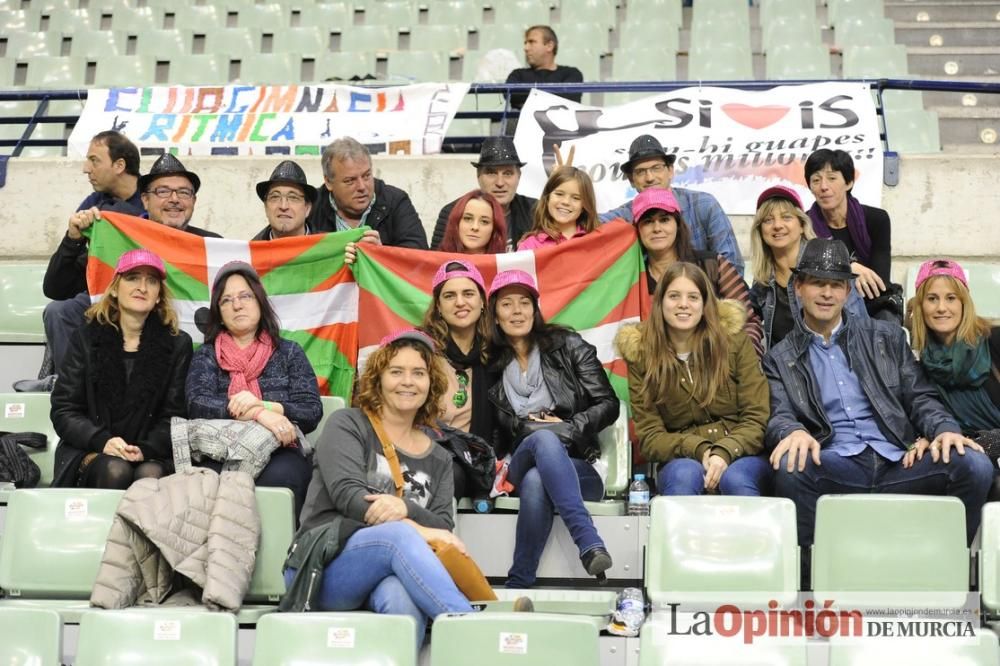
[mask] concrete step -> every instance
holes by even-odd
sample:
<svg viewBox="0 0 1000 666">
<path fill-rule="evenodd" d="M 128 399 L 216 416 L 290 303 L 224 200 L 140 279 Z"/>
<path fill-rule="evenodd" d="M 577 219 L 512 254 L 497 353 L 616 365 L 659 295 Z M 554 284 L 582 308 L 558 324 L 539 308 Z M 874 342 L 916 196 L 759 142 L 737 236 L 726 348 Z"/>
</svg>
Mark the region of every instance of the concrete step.
<svg viewBox="0 0 1000 666">
<path fill-rule="evenodd" d="M 908 57 L 908 71 L 912 77 L 923 77 L 927 75 L 940 76 L 971 76 L 976 77 L 1000 75 L 1000 48 L 966 47 L 939 48 L 923 47 L 912 47 L 907 49 Z"/>
<path fill-rule="evenodd" d="M 988 146 L 1000 152 L 1000 112 L 996 109 L 982 109 L 963 107 L 943 107 L 931 109 L 938 113 L 941 144 L 952 145 Z"/>
<path fill-rule="evenodd" d="M 1000 106 L 1000 94 L 969 93 L 936 91 L 924 91 L 923 98 L 925 108 L 942 107 L 983 107 Z"/>
<path fill-rule="evenodd" d="M 895 27 L 896 42 L 910 47 L 933 47 L 937 48 L 968 47 L 987 47 L 1000 45 L 1000 22 L 972 22 L 936 23 L 896 22 Z"/>
<path fill-rule="evenodd" d="M 897 21 L 912 22 L 953 22 L 976 21 L 1000 21 L 1000 2 L 943 2 L 939 0 L 931 2 L 885 2 L 885 15 Z"/>
</svg>

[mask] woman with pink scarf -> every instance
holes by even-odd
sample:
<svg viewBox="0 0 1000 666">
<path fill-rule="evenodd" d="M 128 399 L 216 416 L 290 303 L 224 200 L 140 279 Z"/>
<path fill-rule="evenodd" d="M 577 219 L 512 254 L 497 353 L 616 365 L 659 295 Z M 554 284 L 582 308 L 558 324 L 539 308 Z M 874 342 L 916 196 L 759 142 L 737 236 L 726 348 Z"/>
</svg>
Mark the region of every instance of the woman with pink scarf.
<svg viewBox="0 0 1000 666">
<path fill-rule="evenodd" d="M 195 352 L 186 383 L 188 417 L 192 419 L 222 419 L 255 420 L 272 432 L 282 445 L 272 453 L 270 461 L 256 479 L 257 485 L 290 488 L 295 495 L 297 511 L 302 506 L 311 475 L 311 464 L 307 456 L 308 444 L 303 436 L 316 428 L 322 415 L 317 378 L 303 350 L 297 343 L 280 337 L 278 319 L 256 272 L 249 264 L 237 261 L 226 264 L 219 272 L 213 285 L 204 345 Z M 204 460 L 203 465 L 221 467 L 218 463 Z"/>
</svg>

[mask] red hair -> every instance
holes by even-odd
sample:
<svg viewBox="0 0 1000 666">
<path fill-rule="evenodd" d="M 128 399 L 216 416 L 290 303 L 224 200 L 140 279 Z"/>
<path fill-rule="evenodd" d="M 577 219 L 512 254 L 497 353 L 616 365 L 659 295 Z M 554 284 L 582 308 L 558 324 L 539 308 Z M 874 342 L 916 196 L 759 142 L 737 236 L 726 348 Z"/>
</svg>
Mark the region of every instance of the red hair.
<svg viewBox="0 0 1000 666">
<path fill-rule="evenodd" d="M 507 231 L 504 213 L 502 207 L 494 196 L 477 189 L 467 193 L 457 200 L 449 215 L 443 238 L 438 250 L 446 252 L 467 253 L 459 238 L 459 224 L 469 201 L 478 199 L 487 203 L 492 208 L 493 222 L 493 230 L 488 244 L 485 249 L 485 253 L 490 254 L 504 253 L 507 249 Z"/>
</svg>

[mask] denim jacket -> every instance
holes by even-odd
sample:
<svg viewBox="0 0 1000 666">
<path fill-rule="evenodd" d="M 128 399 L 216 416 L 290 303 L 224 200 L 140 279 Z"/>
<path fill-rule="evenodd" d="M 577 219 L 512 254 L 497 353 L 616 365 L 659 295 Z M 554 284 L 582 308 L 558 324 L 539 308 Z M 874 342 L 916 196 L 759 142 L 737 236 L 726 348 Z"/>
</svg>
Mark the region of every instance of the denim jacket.
<svg viewBox="0 0 1000 666">
<path fill-rule="evenodd" d="M 872 407 L 875 419 L 886 441 L 908 450 L 920 435 L 932 439 L 943 432 L 960 432 L 960 427 L 939 400 L 937 393 L 911 351 L 902 328 L 888 322 L 859 318 L 844 310 L 844 329 L 837 340 Z M 806 430 L 824 447 L 832 442 L 832 426 L 824 411 L 816 377 L 809 360 L 809 348 L 815 334 L 799 326 L 772 349 L 763 359 L 763 368 L 770 387 L 771 415 L 765 435 L 765 447 L 770 450 L 794 430 Z"/>
</svg>

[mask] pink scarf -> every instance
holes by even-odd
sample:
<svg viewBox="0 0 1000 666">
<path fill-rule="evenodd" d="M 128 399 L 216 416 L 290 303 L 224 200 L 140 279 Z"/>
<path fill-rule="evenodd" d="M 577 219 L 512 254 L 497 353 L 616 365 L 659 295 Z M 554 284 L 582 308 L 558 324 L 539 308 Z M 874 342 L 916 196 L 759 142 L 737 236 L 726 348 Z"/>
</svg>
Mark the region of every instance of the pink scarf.
<svg viewBox="0 0 1000 666">
<path fill-rule="evenodd" d="M 220 368 L 228 372 L 230 376 L 229 398 L 243 390 L 249 391 L 259 399 L 263 399 L 257 379 L 262 373 L 274 350 L 273 340 L 266 331 L 262 330 L 254 341 L 242 350 L 231 335 L 224 331 L 217 336 L 215 343 L 216 359 Z"/>
</svg>

